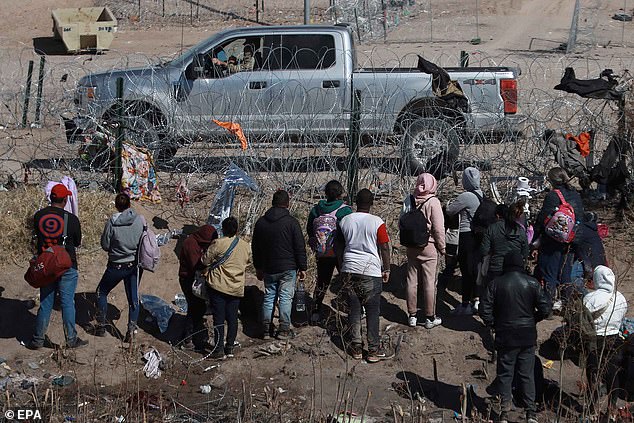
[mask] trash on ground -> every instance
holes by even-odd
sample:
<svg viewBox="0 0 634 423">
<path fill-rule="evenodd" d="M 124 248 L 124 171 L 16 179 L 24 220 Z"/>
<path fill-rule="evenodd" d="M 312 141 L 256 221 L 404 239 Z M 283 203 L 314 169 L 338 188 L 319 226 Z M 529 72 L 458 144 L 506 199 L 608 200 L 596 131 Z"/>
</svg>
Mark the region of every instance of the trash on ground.
<svg viewBox="0 0 634 423">
<path fill-rule="evenodd" d="M 147 361 L 143 369 L 145 376 L 149 378 L 158 379 L 161 375 L 160 365 L 162 358 L 159 352 L 152 346 L 148 351 L 144 353 L 143 358 Z"/>
<path fill-rule="evenodd" d="M 72 376 L 66 375 L 61 375 L 56 377 L 52 380 L 52 384 L 56 386 L 61 386 L 59 387 L 67 386 L 73 383 L 75 380 Z"/>
<path fill-rule="evenodd" d="M 160 331 L 162 333 L 166 332 L 168 328 L 170 319 L 174 313 L 174 309 L 165 301 L 159 297 L 145 294 L 141 296 L 141 304 L 152 316 L 156 321 Z"/>
<path fill-rule="evenodd" d="M 553 360 L 549 360 L 543 363 L 543 367 L 547 369 L 551 369 L 553 367 L 554 363 L 554 361 Z"/>
<path fill-rule="evenodd" d="M 209 385 L 201 385 L 200 388 L 200 392 L 203 394 L 207 394 L 211 393 L 211 386 Z"/>
<path fill-rule="evenodd" d="M 281 354 L 282 355 L 284 354 L 292 348 L 292 344 L 288 342 L 275 342 L 277 343 L 272 343 L 265 346 L 256 351 L 256 357 L 275 355 Z"/>
</svg>

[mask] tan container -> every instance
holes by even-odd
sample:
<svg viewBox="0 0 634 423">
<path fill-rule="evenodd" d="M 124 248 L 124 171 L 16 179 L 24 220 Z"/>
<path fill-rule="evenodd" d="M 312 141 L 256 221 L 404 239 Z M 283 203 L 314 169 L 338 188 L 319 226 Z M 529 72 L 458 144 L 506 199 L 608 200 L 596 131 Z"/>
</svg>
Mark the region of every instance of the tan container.
<svg viewBox="0 0 634 423">
<path fill-rule="evenodd" d="M 62 40 L 68 52 L 74 53 L 84 51 L 100 51 L 108 49 L 114 37 L 114 34 L 117 30 L 117 21 L 111 11 L 108 7 L 85 7 L 79 8 L 56 9 L 52 11 L 53 26 L 54 38 Z"/>
</svg>

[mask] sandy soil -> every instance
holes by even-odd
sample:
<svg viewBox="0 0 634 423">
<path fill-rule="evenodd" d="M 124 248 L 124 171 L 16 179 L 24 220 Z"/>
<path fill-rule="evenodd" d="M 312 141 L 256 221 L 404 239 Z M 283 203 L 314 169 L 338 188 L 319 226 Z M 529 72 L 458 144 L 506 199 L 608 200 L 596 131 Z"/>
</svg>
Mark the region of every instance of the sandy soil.
<svg viewBox="0 0 634 423">
<path fill-rule="evenodd" d="M 478 318 L 452 318 L 448 314 L 460 298 L 452 289 L 440 296 L 439 311 L 445 325 L 431 331 L 407 328 L 405 315 L 403 257 L 396 255 L 395 270 L 383 296 L 381 328 L 393 341 L 402 340 L 398 359 L 374 365 L 347 359 L 333 333 L 337 318 L 327 328 L 301 326 L 288 354 L 256 359 L 258 348 L 268 345 L 254 337 L 257 300 L 263 286 L 250 276 L 251 296 L 244 306 L 238 341 L 242 344 L 236 359 L 223 362 L 220 368 L 204 372 L 211 362 L 191 364 L 200 357 L 189 357 L 172 348 L 184 316 L 175 314 L 167 334 L 158 334 L 153 324 L 143 321 L 138 349 L 126 353 L 114 337 L 95 338 L 80 327 L 80 336 L 91 341 L 89 346 L 65 357 L 52 351 L 30 352 L 19 343 L 29 339 L 36 310 L 31 301 L 38 296 L 22 281 L 23 265 L 5 266 L 0 274 L 0 353 L 12 370 L 0 370 L 0 377 L 18 371 L 39 378 L 42 387 L 47 385 L 44 375 L 73 374 L 78 378 L 68 404 L 91 403 L 81 411 L 71 406 L 64 411 L 85 421 L 96 421 L 103 410 L 109 417 L 125 412 L 124 400 L 137 389 L 159 392 L 202 413 L 210 407 L 203 402 L 215 400 L 232 410 L 233 403 L 220 400 L 226 387 L 230 398 L 253 397 L 245 402 L 257 409 L 275 410 L 281 406 L 284 421 L 295 421 L 299 412 L 313 408 L 325 415 L 344 406 L 336 401 L 347 391 L 354 399 L 354 411 L 360 413 L 369 390 L 368 414 L 380 421 L 393 421 L 395 406 L 411 414 L 418 406 L 427 410 L 459 410 L 459 384 L 472 384 L 479 399 L 485 396 L 484 388 L 489 382 L 479 375 L 484 365 L 490 378 L 495 366 L 486 363 L 487 354 L 482 342 L 488 336 Z M 422 51 L 455 64 L 461 50 L 485 56 L 499 57 L 527 51 L 531 37 L 566 42 L 574 0 L 480 0 L 478 29 L 474 23 L 474 14 L 461 0 L 433 4 L 433 29 L 427 2 L 420 2 L 388 37 L 387 57 L 380 57 L 385 45 L 365 42 L 358 49 L 376 63 Z M 133 3 L 110 2 L 129 14 L 120 16 L 120 29 L 108 53 L 96 56 L 47 55 L 51 85 L 46 97 L 61 108 L 75 80 L 88 71 L 148 62 L 149 58 L 169 56 L 224 27 L 251 24 L 243 19 L 224 19 L 216 13 L 212 19 L 192 26 L 181 23 L 189 19 L 189 6 L 180 6 L 185 16 L 163 22 L 155 17 L 136 22 Z M 37 57 L 33 52 L 34 39 L 51 37 L 51 8 L 93 5 L 89 0 L 28 0 L 3 3 L 0 19 L 0 93 L 9 99 L 16 85 L 23 84 L 26 62 Z M 55 116 L 46 116 L 45 130 L 5 131 L 2 173 L 21 175 L 21 159 L 57 154 L 72 155 L 74 150 L 64 144 Z M 585 54 L 597 61 L 630 54 L 621 44 L 623 33 L 628 46 L 633 40 L 631 29 L 608 19 L 622 7 L 621 1 L 609 0 L 583 9 L 598 21 L 593 35 L 600 46 Z M 615 221 L 611 208 L 602 206 L 598 211 L 612 229 L 607 246 L 628 300 L 634 300 L 631 266 L 632 227 Z M 78 323 L 87 327 L 93 312 L 94 291 L 105 265 L 105 254 L 82 257 L 77 299 Z M 165 248 L 159 273 L 144 275 L 141 290 L 170 302 L 179 291 L 174 240 Z M 154 346 L 173 364 L 158 381 L 145 380 L 139 355 L 150 346 Z M 548 379 L 557 380 L 563 368 L 563 389 L 574 398 L 582 372 L 568 360 L 544 370 Z M 263 18 L 271 22 L 301 23 L 301 9 L 288 9 L 286 1 L 268 1 Z M 140 210 L 148 217 L 156 215 L 169 217 L 171 229 L 192 223 L 192 217 L 181 214 L 174 203 L 168 202 L 161 206 L 143 205 Z M 253 20 L 256 16 L 250 1 L 213 1 L 213 7 Z M 417 404 L 410 401 L 409 397 L 398 392 L 404 379 L 421 382 L 427 399 Z M 123 331 L 127 317 L 124 288 L 118 287 L 110 297 L 113 313 L 122 315 L 116 326 Z M 62 342 L 61 313 L 55 310 L 48 333 L 55 342 Z M 539 324 L 540 342 L 545 340 L 560 323 L 558 318 Z M 198 393 L 198 386 L 212 382 L 214 391 L 208 396 Z M 327 1 L 313 2 L 320 16 L 326 16 Z M 467 42 L 478 34 L 484 43 L 474 46 Z M 143 6 L 156 11 L 159 1 L 147 1 Z M 43 151 L 39 140 L 57 139 Z M 434 384 L 433 360 L 437 363 L 439 383 Z M 537 41 L 541 48 L 552 49 L 553 43 Z M 26 401 L 25 391 L 19 393 L 18 401 Z M 65 73 L 69 75 L 65 82 L 58 82 Z M 38 370 L 28 366 L 39 362 Z"/>
</svg>

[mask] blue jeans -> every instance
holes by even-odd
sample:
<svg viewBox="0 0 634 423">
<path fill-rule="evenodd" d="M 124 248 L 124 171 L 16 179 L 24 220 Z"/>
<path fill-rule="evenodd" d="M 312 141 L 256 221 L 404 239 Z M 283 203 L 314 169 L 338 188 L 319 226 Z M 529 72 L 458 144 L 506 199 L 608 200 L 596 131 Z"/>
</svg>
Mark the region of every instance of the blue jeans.
<svg viewBox="0 0 634 423">
<path fill-rule="evenodd" d="M 537 266 L 541 277 L 545 283 L 545 288 L 553 302 L 557 295 L 557 290 L 560 284 L 567 284 L 571 283 L 571 275 L 572 263 L 574 259 L 570 245 L 557 242 L 546 235 L 541 236 L 541 245 L 539 249 L 538 261 Z"/>
<path fill-rule="evenodd" d="M 138 288 L 137 271 L 141 271 L 134 263 L 130 264 L 117 264 L 109 263 L 97 288 L 97 322 L 100 324 L 106 324 L 106 316 L 108 303 L 107 298 L 108 294 L 123 280 L 129 308 L 128 331 L 136 330 L 140 309 L 138 294 Z"/>
<path fill-rule="evenodd" d="M 67 344 L 73 344 L 77 337 L 77 332 L 75 326 L 75 306 L 74 297 L 76 290 L 78 278 L 78 272 L 76 268 L 71 268 L 62 275 L 60 279 L 51 284 L 40 289 L 40 305 L 37 314 L 33 339 L 33 344 L 43 345 L 48 327 L 56 293 L 59 293 L 65 335 Z"/>
<path fill-rule="evenodd" d="M 289 330 L 291 325 L 292 302 L 295 291 L 295 283 L 297 274 L 297 270 L 289 270 L 284 272 L 273 274 L 265 274 L 264 279 L 264 285 L 265 289 L 262 312 L 262 319 L 265 324 L 272 321 L 275 302 L 279 299 L 279 330 Z"/>
<path fill-rule="evenodd" d="M 350 340 L 352 344 L 362 344 L 361 323 L 361 306 L 365 307 L 366 314 L 367 334 L 367 344 L 369 352 L 373 353 L 379 350 L 380 344 L 380 332 L 379 328 L 380 306 L 382 287 L 382 278 L 355 274 L 344 273 L 342 276 L 348 289 L 349 314 L 348 319 L 351 331 Z"/>
<path fill-rule="evenodd" d="M 226 346 L 233 347 L 237 336 L 238 328 L 238 313 L 240 302 L 240 297 L 233 296 L 208 288 L 208 293 L 212 307 L 213 313 L 214 335 L 214 350 L 222 350 L 225 346 L 225 320 L 227 324 L 227 329 Z"/>
</svg>

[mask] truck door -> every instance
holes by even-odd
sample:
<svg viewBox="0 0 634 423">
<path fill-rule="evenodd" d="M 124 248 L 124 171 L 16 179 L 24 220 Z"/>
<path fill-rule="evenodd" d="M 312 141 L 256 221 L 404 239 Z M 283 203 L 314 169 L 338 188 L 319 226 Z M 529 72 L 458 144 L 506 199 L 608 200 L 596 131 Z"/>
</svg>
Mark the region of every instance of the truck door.
<svg viewBox="0 0 634 423">
<path fill-rule="evenodd" d="M 289 134 L 301 134 L 308 129 L 311 134 L 338 133 L 348 128 L 349 122 L 342 115 L 347 96 L 349 96 L 348 84 L 345 73 L 343 49 L 340 35 L 331 33 L 300 33 L 294 34 L 285 33 L 278 35 L 265 37 L 265 45 L 276 68 L 271 71 L 271 99 L 270 116 L 271 124 Z"/>
<path fill-rule="evenodd" d="M 254 53 L 261 41 L 260 37 L 254 36 L 247 37 L 243 36 L 229 39 L 205 52 L 204 76 L 189 82 L 189 88 L 185 99 L 187 107 L 198 127 L 198 134 L 203 135 L 223 134 L 225 130 L 214 124 L 213 119 L 232 122 L 241 124 L 246 133 L 261 131 L 262 123 L 270 101 L 270 94 L 268 88 L 270 84 L 270 78 L 267 72 L 263 72 L 254 66 Z"/>
</svg>

